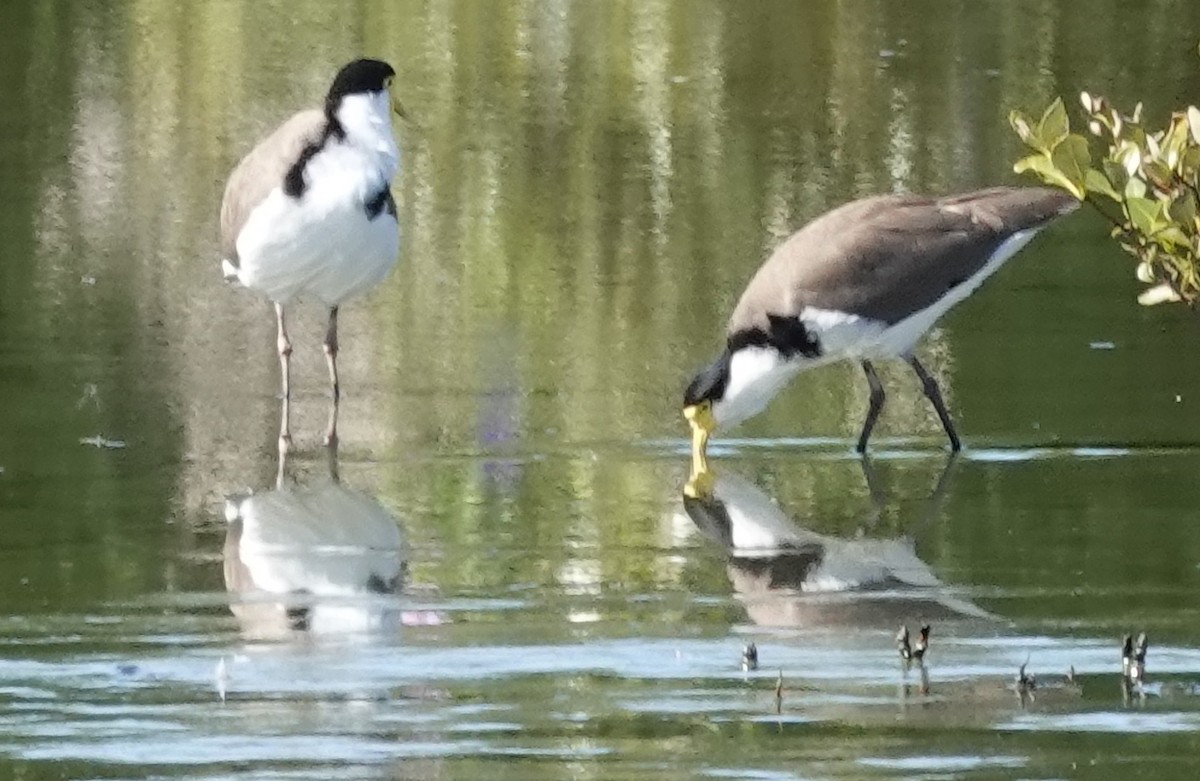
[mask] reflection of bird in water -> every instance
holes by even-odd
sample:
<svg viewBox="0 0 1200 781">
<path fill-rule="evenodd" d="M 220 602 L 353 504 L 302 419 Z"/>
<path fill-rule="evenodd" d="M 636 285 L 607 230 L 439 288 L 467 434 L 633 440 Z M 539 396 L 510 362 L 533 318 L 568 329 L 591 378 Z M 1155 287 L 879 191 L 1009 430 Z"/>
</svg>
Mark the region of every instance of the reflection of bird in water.
<svg viewBox="0 0 1200 781">
<path fill-rule="evenodd" d="M 282 458 L 275 489 L 227 500 L 226 513 L 229 524 L 224 552 L 226 588 L 236 596 L 230 607 L 248 634 L 277 638 L 300 630 L 315 633 L 356 633 L 393 628 L 400 624 L 400 610 L 392 595 L 401 589 L 406 569 L 405 546 L 396 518 L 371 496 L 342 484 L 337 476 L 336 451 L 330 449 L 329 474 L 308 482 L 286 483 Z"/>
<path fill-rule="evenodd" d="M 951 593 L 916 555 L 911 538 L 880 539 L 867 537 L 839 538 L 802 528 L 785 515 L 766 493 L 736 474 L 717 476 L 711 493 L 699 499 L 685 493 L 683 503 L 686 514 L 703 533 L 726 550 L 728 576 L 754 622 L 767 626 L 867 625 L 891 628 L 901 621 L 933 621 L 967 617 L 990 617 L 987 612 Z M 933 498 L 935 502 L 944 490 L 948 464 Z"/>
</svg>

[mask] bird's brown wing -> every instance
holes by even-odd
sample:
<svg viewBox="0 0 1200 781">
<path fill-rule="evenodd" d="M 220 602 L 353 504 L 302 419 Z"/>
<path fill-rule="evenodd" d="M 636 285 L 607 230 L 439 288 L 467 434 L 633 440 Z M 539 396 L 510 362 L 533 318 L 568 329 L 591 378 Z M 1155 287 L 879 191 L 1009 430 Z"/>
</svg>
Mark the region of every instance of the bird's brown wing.
<svg viewBox="0 0 1200 781">
<path fill-rule="evenodd" d="M 298 113 L 285 122 L 247 154 L 232 172 L 225 189 L 220 214 L 220 243 L 223 257 L 237 264 L 236 241 L 252 212 L 275 188 L 281 186 L 289 170 L 309 145 L 319 144 L 324 133 L 326 122 L 323 112 L 314 109 Z"/>
<path fill-rule="evenodd" d="M 1078 202 L 1064 191 L 1042 188 L 995 188 L 942 199 L 907 196 L 883 196 L 854 201 L 812 221 L 782 244 L 759 270 L 746 289 L 729 323 L 730 334 L 757 328 L 769 331 L 773 320 L 796 317 L 806 307 L 842 311 L 892 324 L 931 305 L 949 290 L 977 273 L 1002 243 L 1016 232 L 1038 227 L 1078 206 Z"/>
</svg>

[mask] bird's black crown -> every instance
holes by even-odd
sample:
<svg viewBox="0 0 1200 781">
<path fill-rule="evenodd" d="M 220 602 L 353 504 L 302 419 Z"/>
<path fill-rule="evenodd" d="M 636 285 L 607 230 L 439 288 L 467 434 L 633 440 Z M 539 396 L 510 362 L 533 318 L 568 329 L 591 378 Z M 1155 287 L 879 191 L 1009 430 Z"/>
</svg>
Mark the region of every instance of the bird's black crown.
<svg viewBox="0 0 1200 781">
<path fill-rule="evenodd" d="M 329 90 L 327 97 L 327 106 L 335 109 L 342 97 L 349 95 L 386 90 L 395 74 L 394 70 L 387 62 L 371 59 L 358 59 L 347 64 L 337 74 Z"/>
</svg>

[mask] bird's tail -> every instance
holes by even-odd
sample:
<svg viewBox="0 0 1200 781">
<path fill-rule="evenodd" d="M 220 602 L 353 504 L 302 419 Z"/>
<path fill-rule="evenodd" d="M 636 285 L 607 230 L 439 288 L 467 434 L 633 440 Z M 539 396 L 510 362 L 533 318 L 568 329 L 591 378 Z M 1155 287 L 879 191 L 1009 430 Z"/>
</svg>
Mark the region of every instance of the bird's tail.
<svg viewBox="0 0 1200 781">
<path fill-rule="evenodd" d="M 225 282 L 231 282 L 239 279 L 239 269 L 233 262 L 228 259 L 222 259 L 222 270 Z"/>
</svg>

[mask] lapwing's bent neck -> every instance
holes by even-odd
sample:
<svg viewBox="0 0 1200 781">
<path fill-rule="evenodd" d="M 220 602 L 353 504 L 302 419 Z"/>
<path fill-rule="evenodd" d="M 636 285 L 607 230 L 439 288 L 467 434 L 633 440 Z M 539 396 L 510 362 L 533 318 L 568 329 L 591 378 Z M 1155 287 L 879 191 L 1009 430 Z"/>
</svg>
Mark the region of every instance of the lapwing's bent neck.
<svg viewBox="0 0 1200 781">
<path fill-rule="evenodd" d="M 722 396 L 714 400 L 712 410 L 717 425 L 724 428 L 735 425 L 761 412 L 778 392 L 801 370 L 815 364 L 818 360 L 798 354 L 787 356 L 772 346 L 747 346 L 733 351 L 729 356 L 728 380 Z"/>
</svg>

